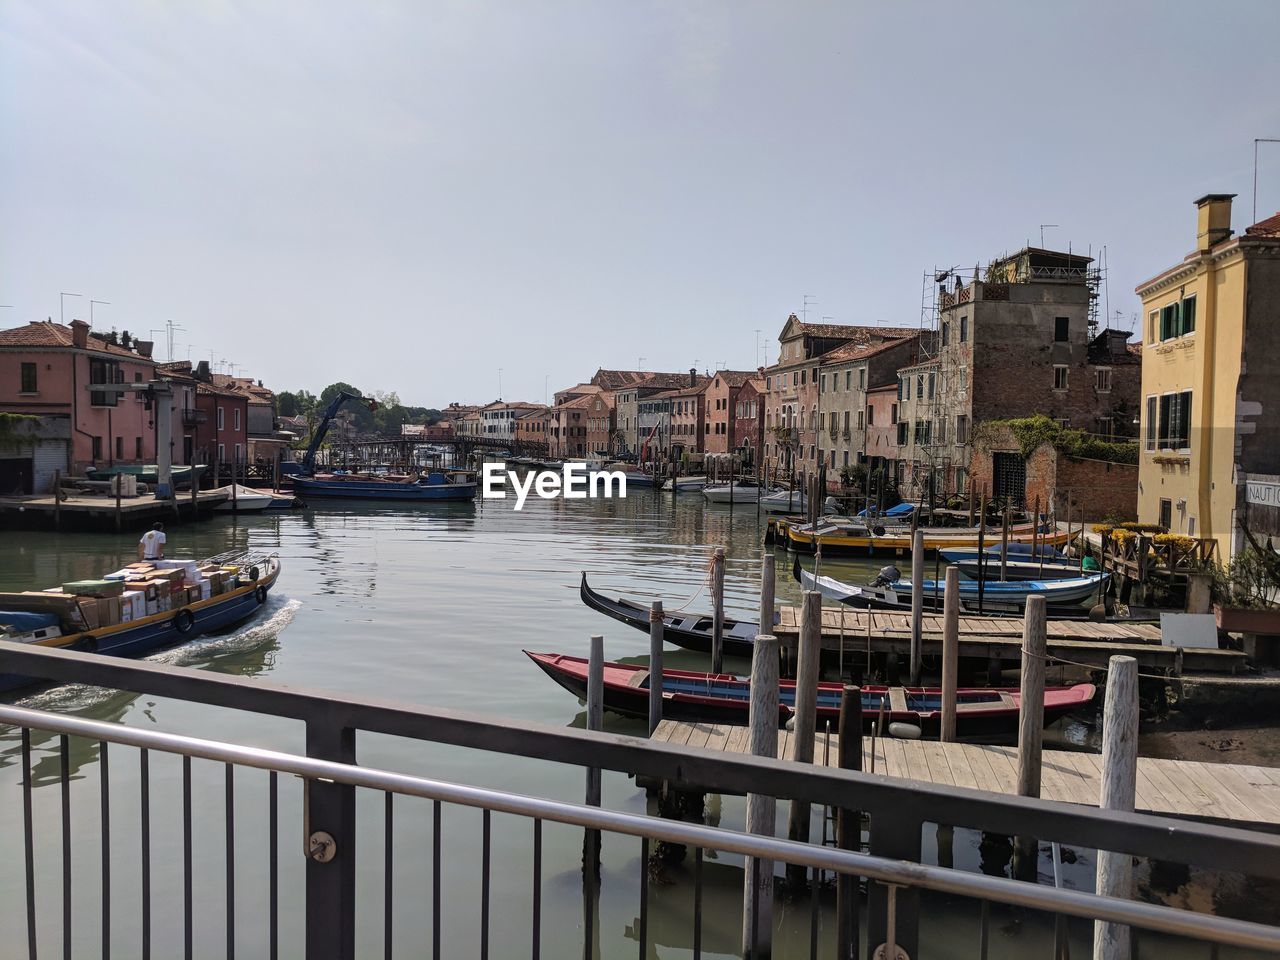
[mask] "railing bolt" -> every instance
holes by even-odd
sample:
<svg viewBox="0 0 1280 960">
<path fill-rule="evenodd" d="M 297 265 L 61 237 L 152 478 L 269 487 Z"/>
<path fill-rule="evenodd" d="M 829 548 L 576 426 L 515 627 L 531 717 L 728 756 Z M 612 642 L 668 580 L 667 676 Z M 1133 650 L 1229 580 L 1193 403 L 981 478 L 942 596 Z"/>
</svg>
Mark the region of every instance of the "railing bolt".
<svg viewBox="0 0 1280 960">
<path fill-rule="evenodd" d="M 334 859 L 337 852 L 337 845 L 332 835 L 324 831 L 316 831 L 310 834 L 308 856 L 317 862 L 326 863 Z"/>
</svg>

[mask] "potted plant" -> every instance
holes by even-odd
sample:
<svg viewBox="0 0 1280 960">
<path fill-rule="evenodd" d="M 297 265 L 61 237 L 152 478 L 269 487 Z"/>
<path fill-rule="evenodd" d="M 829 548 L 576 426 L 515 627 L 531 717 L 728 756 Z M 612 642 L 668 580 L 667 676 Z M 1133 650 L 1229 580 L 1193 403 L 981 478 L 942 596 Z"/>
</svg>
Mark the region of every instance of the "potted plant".
<svg viewBox="0 0 1280 960">
<path fill-rule="evenodd" d="M 1250 545 L 1238 553 L 1225 571 L 1217 567 L 1213 588 L 1215 600 L 1214 612 L 1219 629 L 1239 633 L 1280 635 L 1280 607 L 1276 606 L 1277 595 L 1280 590 L 1280 557 L 1271 549 Z"/>
</svg>

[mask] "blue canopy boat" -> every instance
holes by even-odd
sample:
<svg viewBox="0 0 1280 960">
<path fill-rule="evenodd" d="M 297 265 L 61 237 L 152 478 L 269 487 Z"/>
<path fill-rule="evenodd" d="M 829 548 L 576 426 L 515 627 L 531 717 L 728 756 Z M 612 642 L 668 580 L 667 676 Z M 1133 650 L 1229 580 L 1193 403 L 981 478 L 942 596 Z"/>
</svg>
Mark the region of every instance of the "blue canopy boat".
<svg viewBox="0 0 1280 960">
<path fill-rule="evenodd" d="M 135 564 L 100 581 L 64 585 L 62 590 L 26 593 L 0 593 L 0 640 L 25 644 L 118 656 L 135 657 L 235 625 L 255 615 L 265 602 L 281 571 L 277 556 L 252 553 L 227 553 L 201 561 L 158 561 L 154 564 Z M 0 692 L 40 682 L 18 674 L 0 673 Z M 104 603 L 118 614 L 104 621 L 100 619 Z M 63 592 L 75 587 L 92 589 L 92 594 Z M 156 580 L 158 570 L 173 579 Z M 182 569 L 181 579 L 174 571 Z"/>
<path fill-rule="evenodd" d="M 463 471 L 432 471 L 417 477 L 397 477 L 389 475 L 354 474 L 337 473 L 294 477 L 294 491 L 304 497 L 388 500 L 403 501 L 473 501 L 478 486 L 474 474 Z"/>
<path fill-rule="evenodd" d="M 963 612 L 977 612 L 981 593 L 981 609 L 984 614 L 997 613 L 1020 614 L 1025 609 L 1027 598 L 1033 595 L 1044 596 L 1048 607 L 1078 614 L 1082 602 L 1104 590 L 1109 577 L 1105 572 L 1067 579 L 1012 581 L 987 580 L 981 583 L 971 580 L 959 580 L 960 606 Z M 884 573 L 871 584 L 861 585 L 849 584 L 831 577 L 819 576 L 801 568 L 797 559 L 792 569 L 796 579 L 808 590 L 816 590 L 829 599 L 855 607 L 910 611 L 912 605 L 913 585 L 909 579 L 887 579 Z M 923 580 L 920 585 L 924 611 L 942 611 L 944 584 L 933 580 Z"/>
</svg>

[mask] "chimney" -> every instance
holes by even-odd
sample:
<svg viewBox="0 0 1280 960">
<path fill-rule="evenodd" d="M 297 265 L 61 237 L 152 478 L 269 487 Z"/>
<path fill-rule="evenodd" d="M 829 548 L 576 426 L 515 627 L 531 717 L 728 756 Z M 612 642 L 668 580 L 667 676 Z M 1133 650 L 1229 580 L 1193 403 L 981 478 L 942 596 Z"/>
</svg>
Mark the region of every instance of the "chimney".
<svg viewBox="0 0 1280 960">
<path fill-rule="evenodd" d="M 197 365 L 194 375 L 197 379 L 203 382 L 209 383 L 212 379 L 209 362 L 202 360 Z"/>
<path fill-rule="evenodd" d="M 1206 253 L 1214 246 L 1230 237 L 1232 233 L 1231 225 L 1231 204 L 1235 194 L 1208 194 L 1196 201 L 1198 212 L 1196 246 L 1197 252 Z"/>
<path fill-rule="evenodd" d="M 154 341 L 134 340 L 134 345 L 136 350 L 139 355 L 145 358 L 151 358 L 153 354 Z"/>
<path fill-rule="evenodd" d="M 77 348 L 83 349 L 87 347 L 87 341 L 90 329 L 90 325 L 82 320 L 74 319 L 70 324 L 72 335 L 73 345 Z"/>
</svg>

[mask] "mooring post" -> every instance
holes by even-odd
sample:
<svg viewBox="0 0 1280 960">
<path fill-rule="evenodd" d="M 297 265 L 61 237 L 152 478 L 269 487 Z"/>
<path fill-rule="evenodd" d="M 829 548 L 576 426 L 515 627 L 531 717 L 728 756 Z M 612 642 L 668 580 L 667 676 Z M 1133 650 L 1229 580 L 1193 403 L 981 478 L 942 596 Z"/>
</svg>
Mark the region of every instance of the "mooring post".
<svg viewBox="0 0 1280 960">
<path fill-rule="evenodd" d="M 586 711 L 586 728 L 590 731 L 601 731 L 603 722 L 603 635 L 593 635 L 590 639 Z M 587 769 L 585 801 L 588 805 L 599 806 L 601 799 L 601 774 L 599 768 L 592 767 Z"/>
<path fill-rule="evenodd" d="M 986 489 L 985 484 L 980 499 L 977 537 L 978 565 L 977 610 L 980 617 L 983 612 L 984 586 L 986 575 L 985 531 L 986 521 Z"/>
<path fill-rule="evenodd" d="M 940 739 L 944 742 L 953 742 L 956 738 L 956 710 L 958 675 L 959 629 L 959 568 L 949 565 L 945 575 L 943 631 L 942 682 L 942 706 Z"/>
<path fill-rule="evenodd" d="M 713 608 L 712 669 L 712 673 L 721 673 L 723 669 L 724 590 L 725 562 L 725 547 L 717 546 L 713 554 L 711 575 Z"/>
<path fill-rule="evenodd" d="M 1099 805 L 1100 809 L 1132 812 L 1135 806 L 1138 720 L 1138 672 L 1136 659 L 1128 656 L 1112 656 L 1107 673 L 1103 722 L 1102 777 Z M 1132 857 L 1129 853 L 1098 850 L 1096 892 L 1103 896 L 1130 898 L 1133 892 Z M 1093 960 L 1130 960 L 1130 932 L 1128 926 L 1095 920 Z"/>
<path fill-rule="evenodd" d="M 649 733 L 652 734 L 662 719 L 663 673 L 664 612 L 662 600 L 654 600 L 651 604 L 649 619 L 650 637 L 649 700 Z"/>
<path fill-rule="evenodd" d="M 838 730 L 838 763 L 841 770 L 861 770 L 863 758 L 863 725 L 861 692 L 859 686 L 845 685 L 842 691 Z M 837 957 L 841 960 L 857 960 L 859 940 L 859 921 L 860 897 L 858 877 L 840 872 L 837 876 Z M 840 808 L 837 813 L 836 837 L 839 850 L 858 851 L 861 845 L 861 814 L 857 811 Z M 818 896 L 816 889 L 811 895 Z"/>
<path fill-rule="evenodd" d="M 923 587 L 924 565 L 924 533 L 918 529 L 913 532 L 912 543 L 911 574 L 912 580 L 911 619 L 910 675 L 912 684 L 919 684 L 922 666 L 922 622 L 924 591 Z"/>
<path fill-rule="evenodd" d="M 1010 504 L 1006 497 L 1003 516 L 1000 555 L 1001 573 L 1000 580 L 1003 582 L 1007 581 L 1007 567 L 1008 549 L 1010 529 Z"/>
<path fill-rule="evenodd" d="M 61 474 L 60 470 L 55 470 L 53 485 L 55 530 L 60 529 L 60 514 L 62 494 L 61 493 Z"/>
<path fill-rule="evenodd" d="M 1044 722 L 1044 694 L 1046 662 L 1046 613 L 1045 598 L 1041 595 L 1033 595 L 1028 598 L 1025 610 L 1022 642 L 1017 773 L 1017 791 L 1020 796 L 1039 797 L 1041 789 L 1042 749 Z M 1037 859 L 1037 837 L 1019 837 L 1015 851 L 1015 875 L 1034 876 Z"/>
<path fill-rule="evenodd" d="M 118 473 L 112 477 L 112 483 L 115 489 L 115 531 L 120 532 L 122 528 L 122 512 L 121 503 L 122 475 Z"/>
<path fill-rule="evenodd" d="M 799 763 L 812 763 L 816 728 L 816 707 L 821 638 L 822 595 L 815 591 L 805 591 L 802 600 L 798 658 L 796 676 L 795 706 L 791 741 L 794 746 L 792 759 Z M 791 800 L 788 834 L 791 840 L 808 843 L 810 831 L 810 805 L 809 801 Z M 803 888 L 805 880 L 804 866 L 788 865 L 787 872 L 789 883 L 793 890 Z"/>
<path fill-rule="evenodd" d="M 754 756 L 777 758 L 779 709 L 779 663 L 777 638 L 769 634 L 762 634 L 754 638 L 749 713 L 749 751 Z M 746 859 L 744 879 L 744 902 L 742 939 L 744 956 L 767 957 L 771 952 L 773 882 L 773 861 Z M 776 800 L 772 794 L 747 794 L 746 829 L 748 833 L 772 837 L 774 833 L 776 818 Z M 758 915 L 753 909 L 758 904 Z"/>
<path fill-rule="evenodd" d="M 773 551 L 767 551 L 762 557 L 761 588 L 759 614 L 759 632 L 766 634 L 771 634 L 775 613 L 776 559 Z"/>
<path fill-rule="evenodd" d="M 198 515 L 198 499 L 199 479 L 197 467 L 193 464 L 189 465 L 191 488 L 191 515 L 193 519 Z"/>
</svg>

